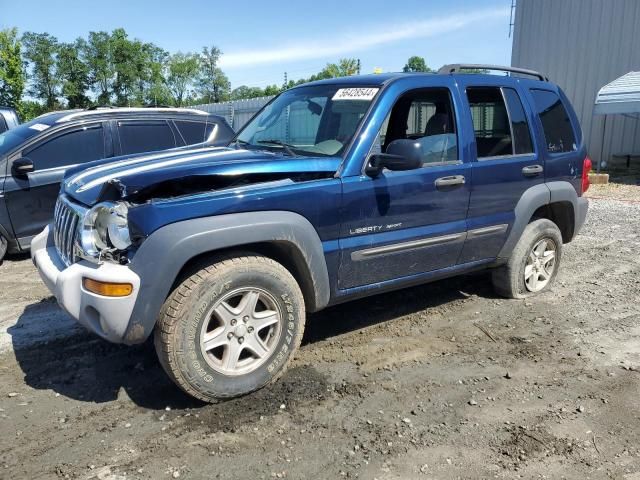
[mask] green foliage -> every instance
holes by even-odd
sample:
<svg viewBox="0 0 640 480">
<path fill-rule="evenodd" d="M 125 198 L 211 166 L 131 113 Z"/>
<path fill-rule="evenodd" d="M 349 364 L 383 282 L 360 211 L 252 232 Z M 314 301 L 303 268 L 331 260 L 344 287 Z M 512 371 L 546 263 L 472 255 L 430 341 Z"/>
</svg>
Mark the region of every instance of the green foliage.
<svg viewBox="0 0 640 480">
<path fill-rule="evenodd" d="M 60 83 L 56 70 L 56 60 L 60 45 L 59 44 L 57 38 L 45 33 L 26 32 L 21 39 L 24 46 L 24 57 L 31 63 L 29 94 L 35 98 L 42 100 L 49 109 L 55 109 L 58 105 L 58 99 Z"/>
<path fill-rule="evenodd" d="M 168 62 L 168 70 L 167 85 L 172 96 L 175 106 L 183 106 L 188 98 L 192 93 L 189 89 L 197 77 L 200 66 L 200 60 L 197 55 L 189 53 L 185 54 L 179 52 L 170 56 Z"/>
<path fill-rule="evenodd" d="M 199 103 L 215 103 L 231 100 L 277 95 L 284 90 L 310 81 L 359 74 L 360 62 L 354 58 L 342 58 L 336 63 L 329 63 L 319 72 L 311 77 L 288 81 L 281 85 L 268 85 L 263 88 L 242 85 L 232 90 L 229 80 L 218 64 L 222 53 L 216 46 L 203 47 L 200 53 L 177 53 L 172 55 L 156 45 L 130 38 L 124 29 L 118 28 L 111 32 L 101 31 L 90 32 L 86 38 L 79 38 L 70 43 L 61 43 L 54 37 L 46 33 L 27 32 L 19 40 L 16 29 L 0 30 L 0 103 L 14 107 L 26 118 L 32 118 L 44 112 L 59 108 L 86 108 L 92 105 L 105 106 L 175 105 L 180 106 Z M 29 99 L 22 99 L 27 77 Z"/>
<path fill-rule="evenodd" d="M 276 95 L 285 90 L 309 82 L 326 79 L 354 75 L 359 73 L 359 63 L 358 59 L 352 58 L 342 58 L 336 63 L 329 63 L 319 72 L 305 79 L 291 80 L 281 87 L 274 85 L 269 85 L 263 89 L 256 87 L 241 86 L 231 91 L 230 99 L 234 100 Z"/>
<path fill-rule="evenodd" d="M 0 31 L 0 105 L 12 107 L 24 116 L 20 102 L 25 86 L 25 75 L 21 55 L 21 44 L 18 38 L 17 29 L 13 28 Z"/>
<path fill-rule="evenodd" d="M 110 50 L 111 43 L 110 35 L 106 32 L 90 32 L 89 37 L 84 49 L 84 53 L 89 71 L 89 79 L 93 90 L 97 95 L 97 104 L 103 106 L 110 105 L 111 101 L 113 80 L 115 73 Z"/>
<path fill-rule="evenodd" d="M 432 72 L 433 70 L 427 66 L 425 59 L 423 57 L 415 56 L 411 56 L 403 68 L 403 72 Z"/>
<path fill-rule="evenodd" d="M 200 56 L 200 71 L 197 80 L 197 91 L 206 103 L 218 103 L 229 99 L 230 89 L 230 82 L 222 70 L 217 65 L 222 52 L 217 47 L 213 46 L 210 48 L 204 47 Z"/>
<path fill-rule="evenodd" d="M 86 94 L 89 89 L 90 84 L 89 77 L 89 68 L 84 58 L 83 54 L 86 50 L 86 41 L 79 37 L 74 43 L 64 43 L 60 44 L 57 58 L 57 73 L 62 84 L 62 96 L 66 99 L 68 108 L 87 108 L 90 104 L 90 100 Z"/>
</svg>

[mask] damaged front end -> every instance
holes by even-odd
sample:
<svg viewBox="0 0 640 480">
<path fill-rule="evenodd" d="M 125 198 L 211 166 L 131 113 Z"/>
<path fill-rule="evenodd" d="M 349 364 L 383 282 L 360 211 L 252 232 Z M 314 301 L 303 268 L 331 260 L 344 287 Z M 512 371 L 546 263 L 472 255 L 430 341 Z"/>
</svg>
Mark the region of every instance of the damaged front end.
<svg viewBox="0 0 640 480">
<path fill-rule="evenodd" d="M 192 162 L 182 162 L 183 157 L 172 156 L 170 160 L 155 156 L 154 162 L 122 169 L 117 161 L 113 168 L 95 167 L 96 172 L 82 171 L 64 182 L 64 192 L 67 196 L 90 206 L 82 221 L 78 244 L 82 251 L 80 256 L 99 263 L 105 260 L 126 264 L 146 237 L 160 227 L 180 220 L 242 211 L 271 209 L 269 198 L 280 197 L 280 208 L 286 209 L 286 187 L 326 179 L 333 179 L 340 164 L 340 159 L 329 157 L 320 158 L 276 156 L 267 152 L 259 153 L 245 151 L 245 158 L 238 158 L 238 151 L 229 149 L 217 149 L 196 157 L 191 153 Z"/>
</svg>

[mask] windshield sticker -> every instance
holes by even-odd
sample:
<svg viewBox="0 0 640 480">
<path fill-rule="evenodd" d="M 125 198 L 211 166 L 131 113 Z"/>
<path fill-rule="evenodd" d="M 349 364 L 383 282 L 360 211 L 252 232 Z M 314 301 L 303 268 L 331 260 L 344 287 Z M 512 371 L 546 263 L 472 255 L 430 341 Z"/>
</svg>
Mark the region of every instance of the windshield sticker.
<svg viewBox="0 0 640 480">
<path fill-rule="evenodd" d="M 49 128 L 49 125 L 37 123 L 35 124 L 30 126 L 29 128 L 39 131 L 43 131 Z"/>
<path fill-rule="evenodd" d="M 342 100 L 372 100 L 378 91 L 378 88 L 341 88 L 336 92 L 332 98 L 333 101 Z"/>
</svg>

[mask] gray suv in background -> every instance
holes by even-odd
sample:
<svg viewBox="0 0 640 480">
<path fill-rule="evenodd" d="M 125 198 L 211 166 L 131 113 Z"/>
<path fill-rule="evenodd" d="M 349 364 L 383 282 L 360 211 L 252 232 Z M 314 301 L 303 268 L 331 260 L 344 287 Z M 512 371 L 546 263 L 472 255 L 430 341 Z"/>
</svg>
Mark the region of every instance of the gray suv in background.
<svg viewBox="0 0 640 480">
<path fill-rule="evenodd" d="M 199 110 L 163 108 L 107 108 L 102 109 L 53 112 L 12 128 L 0 134 L 0 260 L 9 252 L 28 251 L 31 240 L 52 220 L 60 182 L 66 170 L 90 162 L 101 161 L 108 162 L 115 157 L 189 146 L 209 147 L 228 144 L 235 134 L 223 118 Z"/>
<path fill-rule="evenodd" d="M 18 126 L 20 122 L 17 114 L 15 110 L 8 107 L 4 107 L 0 106 L 0 134 L 10 129 Z"/>
</svg>

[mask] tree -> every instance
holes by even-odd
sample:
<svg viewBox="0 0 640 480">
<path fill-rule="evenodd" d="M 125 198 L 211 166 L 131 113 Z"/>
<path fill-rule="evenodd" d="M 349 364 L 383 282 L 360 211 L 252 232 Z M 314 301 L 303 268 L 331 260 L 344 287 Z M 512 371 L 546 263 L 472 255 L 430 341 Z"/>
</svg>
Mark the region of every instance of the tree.
<svg viewBox="0 0 640 480">
<path fill-rule="evenodd" d="M 18 38 L 17 28 L 0 30 L 0 105 L 5 105 L 15 109 L 21 114 L 23 114 L 20 101 L 24 90 L 25 82 L 25 74 L 21 56 L 21 44 Z"/>
<path fill-rule="evenodd" d="M 85 45 L 84 57 L 86 61 L 89 71 L 89 78 L 92 88 L 97 95 L 97 101 L 98 105 L 110 105 L 111 99 L 111 89 L 113 81 L 114 73 L 111 55 L 111 45 L 109 33 L 102 31 L 98 32 L 90 32 L 88 40 Z"/>
<path fill-rule="evenodd" d="M 231 91 L 230 98 L 232 100 L 246 99 L 259 97 L 264 96 L 264 92 L 261 88 L 257 87 L 250 87 L 243 85 Z"/>
<path fill-rule="evenodd" d="M 144 102 L 148 104 L 156 106 L 161 105 L 167 105 L 171 103 L 171 94 L 166 83 L 166 73 L 169 54 L 161 48 L 151 44 L 146 44 L 145 48 L 147 51 L 148 56 L 147 73 L 143 82 L 144 94 Z"/>
<path fill-rule="evenodd" d="M 198 56 L 190 53 L 184 54 L 179 52 L 170 56 L 168 63 L 168 70 L 167 85 L 174 101 L 175 105 L 182 106 L 185 100 L 190 94 L 190 89 L 197 77 L 199 69 L 199 60 Z"/>
<path fill-rule="evenodd" d="M 415 56 L 411 56 L 403 68 L 403 72 L 432 72 L 433 70 L 428 67 L 423 57 Z"/>
<path fill-rule="evenodd" d="M 45 33 L 26 32 L 22 38 L 25 49 L 24 56 L 31 64 L 29 94 L 35 98 L 43 100 L 48 109 L 55 109 L 58 103 L 57 99 L 59 90 L 60 82 L 55 69 L 56 63 L 56 58 L 59 48 L 59 44 L 57 38 Z"/>
<path fill-rule="evenodd" d="M 57 73 L 62 83 L 62 96 L 66 99 L 68 108 L 85 108 L 90 105 L 90 100 L 86 94 L 89 89 L 89 69 L 82 56 L 82 52 L 86 51 L 86 43 L 84 39 L 79 38 L 73 43 L 64 43 L 60 44 L 57 58 Z"/>
<path fill-rule="evenodd" d="M 338 63 L 328 63 L 325 68 L 317 74 L 310 77 L 309 81 L 332 78 L 354 75 L 358 73 L 359 63 L 357 59 L 353 58 L 341 58 Z"/>
<path fill-rule="evenodd" d="M 217 47 L 213 46 L 211 48 L 203 47 L 200 57 L 200 70 L 197 82 L 198 92 L 207 103 L 217 103 L 228 99 L 230 91 L 230 82 L 222 70 L 217 65 L 222 52 Z"/>
</svg>

